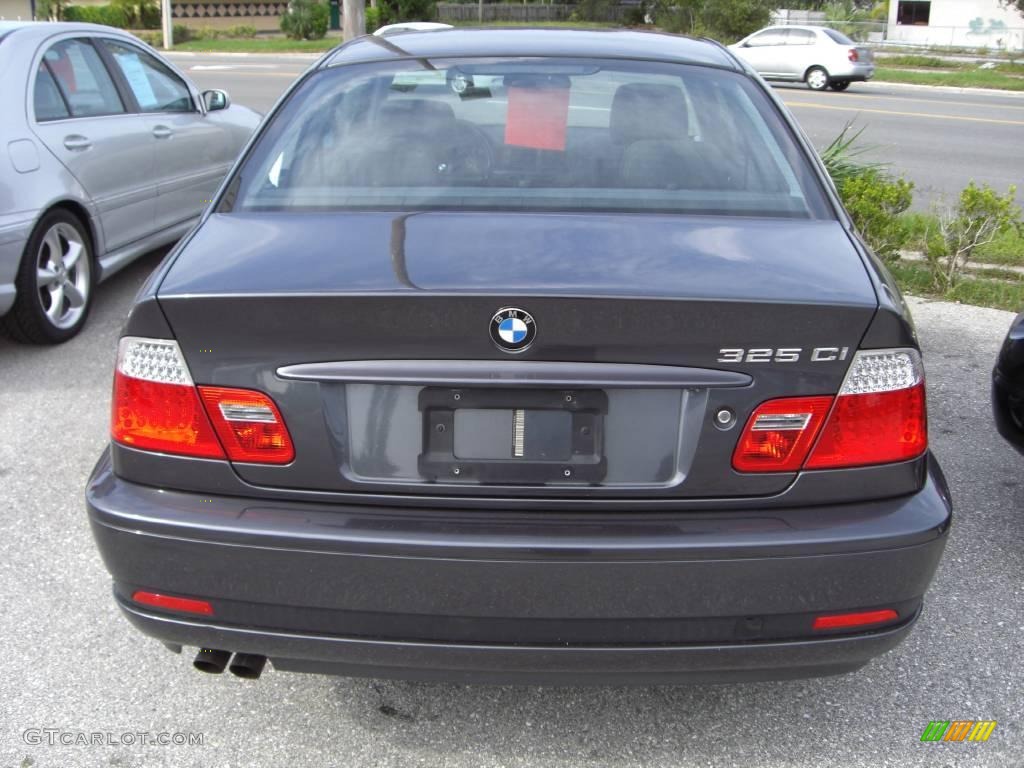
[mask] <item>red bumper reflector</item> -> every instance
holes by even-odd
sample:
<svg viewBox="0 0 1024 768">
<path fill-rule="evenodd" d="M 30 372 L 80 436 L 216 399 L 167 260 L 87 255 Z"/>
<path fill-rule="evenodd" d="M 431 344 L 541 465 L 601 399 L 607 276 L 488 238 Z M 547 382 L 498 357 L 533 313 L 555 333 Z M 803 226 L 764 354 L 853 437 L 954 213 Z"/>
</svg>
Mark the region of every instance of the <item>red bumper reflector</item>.
<svg viewBox="0 0 1024 768">
<path fill-rule="evenodd" d="M 211 604 L 204 600 L 177 597 L 139 590 L 132 595 L 133 601 L 145 605 L 171 611 L 202 615 L 213 615 L 213 608 Z"/>
<path fill-rule="evenodd" d="M 898 619 L 897 611 L 890 609 L 872 611 L 819 616 L 814 619 L 812 629 L 816 631 L 862 627 L 892 622 Z"/>
</svg>

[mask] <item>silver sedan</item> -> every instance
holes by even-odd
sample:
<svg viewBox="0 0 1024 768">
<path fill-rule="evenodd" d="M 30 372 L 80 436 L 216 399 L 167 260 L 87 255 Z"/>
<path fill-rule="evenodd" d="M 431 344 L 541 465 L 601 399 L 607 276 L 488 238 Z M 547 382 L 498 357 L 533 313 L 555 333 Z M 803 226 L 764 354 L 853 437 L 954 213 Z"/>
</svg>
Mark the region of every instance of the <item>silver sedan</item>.
<svg viewBox="0 0 1024 768">
<path fill-rule="evenodd" d="M 866 81 L 873 77 L 875 69 L 872 52 L 866 47 L 859 45 L 842 33 L 831 28 L 793 25 L 765 28 L 729 47 L 733 52 L 745 61 L 765 79 L 805 82 L 812 90 L 824 90 L 830 87 L 840 91 L 844 90 L 854 81 Z"/>
<path fill-rule="evenodd" d="M 111 28 L 89 24 L 0 22 L 0 154 L 0 216 L 0 325 L 16 340 L 33 343 L 59 343 L 75 335 L 87 321 L 94 285 L 144 253 L 177 240 L 193 225 L 260 120 L 258 113 L 231 103 L 224 91 L 200 91 L 171 64 L 133 36 Z"/>
</svg>

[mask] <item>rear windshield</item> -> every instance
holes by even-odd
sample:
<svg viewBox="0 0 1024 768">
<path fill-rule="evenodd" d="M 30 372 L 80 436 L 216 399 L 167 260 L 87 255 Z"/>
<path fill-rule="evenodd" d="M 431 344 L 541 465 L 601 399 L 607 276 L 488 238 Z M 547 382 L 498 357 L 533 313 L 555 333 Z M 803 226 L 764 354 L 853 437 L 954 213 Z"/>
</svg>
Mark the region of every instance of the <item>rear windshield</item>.
<svg viewBox="0 0 1024 768">
<path fill-rule="evenodd" d="M 841 45 L 855 45 L 855 43 L 848 37 L 842 33 L 830 28 L 825 28 L 824 31 L 832 40 Z"/>
<path fill-rule="evenodd" d="M 829 215 L 816 177 L 768 99 L 750 80 L 740 74 L 708 68 L 645 62 L 557 59 L 405 61 L 335 67 L 312 74 L 273 118 L 235 178 L 234 211 L 359 210 L 480 210 L 645 211 L 819 218 Z"/>
</svg>

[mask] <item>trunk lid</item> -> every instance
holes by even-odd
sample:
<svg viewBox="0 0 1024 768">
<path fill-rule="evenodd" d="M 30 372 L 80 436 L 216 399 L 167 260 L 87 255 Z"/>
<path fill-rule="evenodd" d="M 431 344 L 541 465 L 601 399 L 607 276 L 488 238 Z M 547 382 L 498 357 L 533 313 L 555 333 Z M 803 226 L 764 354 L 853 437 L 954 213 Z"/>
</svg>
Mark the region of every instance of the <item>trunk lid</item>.
<svg viewBox="0 0 1024 768">
<path fill-rule="evenodd" d="M 160 285 L 159 300 L 197 383 L 260 389 L 275 398 L 296 443 L 296 460 L 285 468 L 235 464 L 237 474 L 254 485 L 347 492 L 491 495 L 752 496 L 778 493 L 792 481 L 793 474 L 760 476 L 735 474 L 729 462 L 741 427 L 756 404 L 774 397 L 835 393 L 878 304 L 864 267 L 838 221 L 632 215 L 346 213 L 342 214 L 219 214 L 210 217 L 181 252 Z M 534 317 L 537 337 L 526 351 L 513 356 L 494 345 L 489 320 L 503 307 L 521 308 Z M 514 458 L 502 468 L 486 463 L 495 444 L 487 433 L 514 435 L 523 426 L 531 436 L 550 432 L 549 452 Z M 731 429 L 715 425 L 713 415 L 727 407 L 736 417 Z M 566 443 L 568 432 L 590 427 L 590 441 Z M 459 430 L 452 445 L 434 434 L 438 425 Z M 458 406 L 443 403 L 454 392 L 465 398 Z"/>
</svg>

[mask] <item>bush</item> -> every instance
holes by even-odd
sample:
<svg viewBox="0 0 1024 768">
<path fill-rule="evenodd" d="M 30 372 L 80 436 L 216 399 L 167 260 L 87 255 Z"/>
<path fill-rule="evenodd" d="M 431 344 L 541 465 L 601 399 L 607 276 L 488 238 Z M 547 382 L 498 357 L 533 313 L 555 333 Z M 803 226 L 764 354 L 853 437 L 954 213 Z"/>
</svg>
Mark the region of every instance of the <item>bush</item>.
<svg viewBox="0 0 1024 768">
<path fill-rule="evenodd" d="M 772 12 L 778 5 L 771 0 L 708 0 L 705 4 L 700 21 L 711 36 L 723 42 L 733 42 L 769 24 L 771 20 Z"/>
<path fill-rule="evenodd" d="M 161 25 L 161 14 L 158 0 L 113 0 L 112 6 L 118 9 L 124 14 L 129 28 L 140 29 L 158 29 Z"/>
<path fill-rule="evenodd" d="M 872 168 L 846 178 L 839 188 L 840 196 L 858 231 L 879 258 L 890 260 L 898 258 L 900 250 L 906 245 L 911 233 L 899 218 L 911 205 L 914 184 L 903 179 L 892 179 L 877 169 Z"/>
<path fill-rule="evenodd" d="M 939 212 L 937 232 L 928 233 L 925 256 L 936 291 L 945 292 L 956 287 L 976 250 L 991 243 L 999 236 L 1014 230 L 1021 232 L 1024 227 L 1021 217 L 1021 211 L 1015 204 L 1016 187 L 1011 186 L 1005 195 L 1000 195 L 987 185 L 979 187 L 972 181 L 961 193 L 956 207 Z"/>
<path fill-rule="evenodd" d="M 379 21 L 380 25 L 410 21 L 430 21 L 435 18 L 436 12 L 434 0 L 379 0 L 377 9 L 380 14 Z M 606 0 L 590 0 L 594 2 L 603 2 Z M 367 21 L 367 30 L 369 26 Z"/>
<path fill-rule="evenodd" d="M 163 42 L 162 37 L 162 32 L 142 31 L 134 33 L 136 37 L 145 43 L 153 47 L 161 47 Z"/>
<path fill-rule="evenodd" d="M 364 13 L 365 23 L 365 28 L 366 32 L 371 34 L 383 25 L 381 10 L 379 7 L 375 8 L 367 6 Z"/>
<path fill-rule="evenodd" d="M 236 25 L 226 29 L 223 33 L 225 37 L 234 38 L 244 38 L 248 39 L 255 38 L 259 32 L 256 27 L 249 25 Z"/>
<path fill-rule="evenodd" d="M 326 34 L 329 22 L 329 9 L 327 3 L 314 0 L 292 0 L 287 13 L 282 16 L 281 23 L 281 30 L 289 37 L 296 40 L 307 40 L 322 39 Z"/>
<path fill-rule="evenodd" d="M 69 5 L 63 9 L 63 19 L 70 22 L 91 23 L 126 29 L 130 27 L 129 18 L 122 8 L 112 5 L 90 6 L 83 6 Z"/>
</svg>

